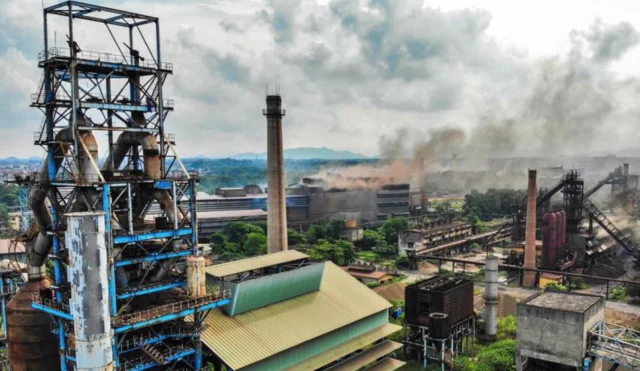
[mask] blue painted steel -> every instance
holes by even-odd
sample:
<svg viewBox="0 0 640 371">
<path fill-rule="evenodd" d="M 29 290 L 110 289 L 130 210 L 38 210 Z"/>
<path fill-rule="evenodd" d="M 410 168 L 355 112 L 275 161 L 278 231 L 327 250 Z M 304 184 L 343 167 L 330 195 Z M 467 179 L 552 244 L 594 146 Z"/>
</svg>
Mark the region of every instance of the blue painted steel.
<svg viewBox="0 0 640 371">
<path fill-rule="evenodd" d="M 190 235 L 194 232 L 192 228 L 186 228 L 184 229 L 174 230 L 170 230 L 158 232 L 153 232 L 134 235 L 118 236 L 114 237 L 113 244 L 121 244 L 137 242 L 154 239 L 170 238 L 175 237 Z"/>
<path fill-rule="evenodd" d="M 107 239 L 106 244 L 108 248 L 108 254 L 111 254 L 111 243 L 110 243 L 112 235 L 111 230 L 111 210 L 110 187 L 106 182 L 103 186 L 102 202 L 103 200 L 103 209 L 105 213 L 105 230 Z M 115 272 L 115 268 L 113 264 L 110 264 L 109 281 L 109 295 L 111 314 L 114 317 L 117 313 L 116 287 Z"/>
<path fill-rule="evenodd" d="M 67 354 L 66 358 L 67 360 L 75 363 L 76 362 L 76 358 L 71 356 L 68 356 Z"/>
<path fill-rule="evenodd" d="M 67 320 L 73 321 L 73 317 L 69 314 L 55 309 L 51 308 L 35 303 L 31 303 L 31 307 L 35 309 L 41 310 L 57 317 L 60 317 Z M 59 331 L 62 331 L 62 336 L 64 336 L 64 331 L 63 329 L 59 329 Z"/>
<path fill-rule="evenodd" d="M 6 297 L 7 296 L 3 295 L 1 300 L 2 320 L 2 325 L 3 333 L 6 337 L 7 332 L 6 323 Z M 0 277 L 0 293 L 1 291 L 4 295 L 4 278 Z"/>
<path fill-rule="evenodd" d="M 189 349 L 182 352 L 180 352 L 166 358 L 167 363 L 168 362 L 175 361 L 175 360 L 187 357 L 195 353 L 195 349 Z M 148 363 L 143 365 L 140 365 L 134 368 L 128 370 L 135 371 L 140 371 L 150 369 L 159 366 L 157 363 L 153 362 L 152 363 Z"/>
<path fill-rule="evenodd" d="M 194 251 L 194 255 L 199 256 L 198 241 L 197 216 L 197 210 L 195 190 L 195 186 L 196 182 L 194 178 L 189 181 L 189 193 L 190 201 L 189 205 L 190 209 L 189 211 L 191 215 L 191 226 L 194 232 L 192 235 L 192 243 Z"/>
<path fill-rule="evenodd" d="M 114 332 L 118 334 L 164 322 L 170 321 L 188 316 L 203 311 L 215 308 L 216 307 L 225 305 L 229 303 L 230 299 L 225 299 L 215 302 L 196 308 L 191 308 L 183 310 L 179 312 L 164 315 L 159 317 L 129 325 L 123 326 L 115 329 Z"/>
<path fill-rule="evenodd" d="M 168 180 L 157 180 L 159 181 L 155 181 L 154 187 L 157 189 L 167 190 L 171 190 L 173 182 Z"/>
<path fill-rule="evenodd" d="M 184 287 L 188 284 L 185 282 L 175 282 L 168 284 L 154 287 L 135 291 L 128 292 L 117 295 L 117 299 L 121 300 L 126 299 L 137 296 L 140 296 L 167 290 L 180 287 Z"/>
<path fill-rule="evenodd" d="M 134 259 L 117 261 L 115 264 L 115 267 L 122 267 L 132 265 L 139 264 L 143 262 L 148 262 L 157 261 L 174 258 L 182 257 L 192 255 L 192 250 L 183 250 L 185 251 L 167 253 L 163 254 L 152 254 L 148 256 Z"/>
</svg>

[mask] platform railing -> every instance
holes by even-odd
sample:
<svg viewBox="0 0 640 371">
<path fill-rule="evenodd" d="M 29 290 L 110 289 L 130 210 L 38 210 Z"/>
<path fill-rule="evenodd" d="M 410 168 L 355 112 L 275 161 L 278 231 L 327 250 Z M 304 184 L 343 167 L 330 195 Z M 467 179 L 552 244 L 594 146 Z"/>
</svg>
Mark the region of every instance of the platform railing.
<svg viewBox="0 0 640 371">
<path fill-rule="evenodd" d="M 133 65 L 131 61 L 133 57 L 119 55 L 117 54 L 105 53 L 90 51 L 83 51 L 85 50 L 76 52 L 76 58 L 80 60 L 86 60 L 100 62 L 114 63 L 128 65 Z M 41 62 L 47 61 L 47 56 L 49 60 L 59 58 L 71 58 L 70 48 L 51 47 L 48 51 L 48 57 L 44 51 L 38 54 L 38 61 Z M 138 66 L 148 68 L 157 68 L 156 62 L 152 60 L 147 59 L 144 61 L 140 61 Z M 160 64 L 160 68 L 164 70 L 173 70 L 173 64 L 164 62 Z"/>
<path fill-rule="evenodd" d="M 190 299 L 155 307 L 140 311 L 124 314 L 119 316 L 114 319 L 114 323 L 119 326 L 137 323 L 160 317 L 164 315 L 180 312 L 184 310 L 194 308 L 225 299 L 231 298 L 231 290 L 223 290 L 198 298 Z"/>
</svg>

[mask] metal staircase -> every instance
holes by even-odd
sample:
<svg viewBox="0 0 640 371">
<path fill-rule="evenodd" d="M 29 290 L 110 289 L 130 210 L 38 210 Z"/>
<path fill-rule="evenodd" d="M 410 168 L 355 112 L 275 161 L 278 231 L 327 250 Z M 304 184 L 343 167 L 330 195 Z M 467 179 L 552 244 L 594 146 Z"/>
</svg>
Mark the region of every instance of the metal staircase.
<svg viewBox="0 0 640 371">
<path fill-rule="evenodd" d="M 593 219 L 618 243 L 625 249 L 633 254 L 636 258 L 640 257 L 637 247 L 631 239 L 614 225 L 592 202 L 587 199 L 583 200 L 583 208 L 590 216 Z"/>
<path fill-rule="evenodd" d="M 621 326 L 604 322 L 598 322 L 589 332 L 589 341 L 588 354 L 594 357 L 609 361 L 614 365 L 611 369 L 616 369 L 616 366 L 624 366 L 634 370 L 640 368 L 640 332 Z"/>
</svg>

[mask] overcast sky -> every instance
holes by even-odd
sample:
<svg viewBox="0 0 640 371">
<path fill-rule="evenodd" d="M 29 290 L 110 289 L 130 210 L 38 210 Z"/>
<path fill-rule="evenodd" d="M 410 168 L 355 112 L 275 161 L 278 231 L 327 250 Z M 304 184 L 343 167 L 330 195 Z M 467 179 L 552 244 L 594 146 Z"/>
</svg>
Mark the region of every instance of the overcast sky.
<svg viewBox="0 0 640 371">
<path fill-rule="evenodd" d="M 305 1 L 294 0 L 248 1 L 112 1 L 98 3 L 160 17 L 164 61 L 174 63 L 174 73 L 166 84 L 165 98 L 176 99 L 176 111 L 169 115 L 166 128 L 176 135 L 181 156 L 224 156 L 242 152 L 265 152 L 266 125 L 263 116 L 265 85 L 279 83 L 285 110 L 284 147 L 323 146 L 375 156 L 390 138 L 406 139 L 406 150 L 417 140 L 427 140 L 440 130 L 456 129 L 466 133 L 463 140 L 471 152 L 573 154 L 594 150 L 603 153 L 636 148 L 640 138 L 640 90 L 639 6 L 632 1 L 453 1 L 369 0 Z M 31 93 L 36 92 L 41 73 L 35 62 L 43 44 L 41 0 L 0 0 L 0 156 L 41 156 L 43 152 L 32 144 L 32 134 L 39 126 L 43 115 L 29 106 Z M 118 53 L 107 32 L 77 31 L 77 38 L 83 49 Z M 56 42 L 63 47 L 64 31 L 60 31 Z M 44 0 L 45 7 L 56 1 Z"/>
</svg>

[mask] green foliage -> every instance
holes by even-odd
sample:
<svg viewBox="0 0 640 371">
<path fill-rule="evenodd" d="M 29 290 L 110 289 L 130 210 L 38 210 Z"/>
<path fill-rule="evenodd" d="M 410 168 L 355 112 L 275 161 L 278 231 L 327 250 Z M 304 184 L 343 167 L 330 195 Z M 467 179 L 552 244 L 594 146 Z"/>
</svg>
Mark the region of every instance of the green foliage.
<svg viewBox="0 0 640 371">
<path fill-rule="evenodd" d="M 515 356 L 517 348 L 517 344 L 516 340 L 508 339 L 510 340 L 502 340 L 492 344 L 480 351 L 477 358 L 479 364 L 488 366 L 490 370 L 501 370 L 506 371 L 515 370 Z"/>
<path fill-rule="evenodd" d="M 490 189 L 483 193 L 474 190 L 465 196 L 465 200 L 462 212 L 467 218 L 474 221 L 477 219 L 486 220 L 505 216 L 511 214 L 514 203 L 520 203 L 526 194 L 526 190 L 500 189 Z"/>
<path fill-rule="evenodd" d="M 380 226 L 379 232 L 383 237 L 387 244 L 396 245 L 398 241 L 398 235 L 408 229 L 408 219 L 401 217 L 392 217 L 394 218 L 387 219 L 381 227 Z"/>
<path fill-rule="evenodd" d="M 348 265 L 354 261 L 356 257 L 355 248 L 352 243 L 344 240 L 339 240 L 333 242 L 321 239 L 317 241 L 317 244 L 306 251 L 312 260 L 319 261 L 324 261 L 329 260 L 340 266 Z"/>
<path fill-rule="evenodd" d="M 612 299 L 615 301 L 621 301 L 625 299 L 627 295 L 627 288 L 624 286 L 620 286 L 612 289 Z"/>
<path fill-rule="evenodd" d="M 218 232 L 211 235 L 210 240 L 210 245 L 212 253 L 217 254 L 220 260 L 227 261 L 231 261 L 258 255 L 265 254 L 267 249 L 267 239 L 266 234 L 263 229 L 258 226 L 249 223 L 239 222 L 234 222 L 226 226 L 224 232 Z"/>
<path fill-rule="evenodd" d="M 252 232 L 247 235 L 246 240 L 243 246 L 243 254 L 247 256 L 253 256 L 266 254 L 267 250 L 267 237 L 264 233 L 260 233 Z"/>
<path fill-rule="evenodd" d="M 320 240 L 325 239 L 326 232 L 325 228 L 324 223 L 313 223 L 310 227 L 305 233 L 305 237 L 307 242 L 311 244 L 315 244 Z"/>
<path fill-rule="evenodd" d="M 556 291 L 567 292 L 568 290 L 568 288 L 566 286 L 553 282 L 546 284 L 545 288 L 545 291 Z"/>
<path fill-rule="evenodd" d="M 497 325 L 497 334 L 496 336 L 498 340 L 512 339 L 516 339 L 517 325 L 517 320 L 515 316 L 506 316 L 508 317 L 499 318 Z"/>
<path fill-rule="evenodd" d="M 377 245 L 379 241 L 384 241 L 384 237 L 375 229 L 369 229 L 364 231 L 363 235 L 363 239 L 361 242 L 362 249 L 367 250 L 371 250 Z"/>
<path fill-rule="evenodd" d="M 305 235 L 304 234 L 297 231 L 289 228 L 287 231 L 288 244 L 289 246 L 293 246 L 306 243 Z"/>
<path fill-rule="evenodd" d="M 584 280 L 578 279 L 574 279 L 576 280 L 572 280 L 571 287 L 573 289 L 580 290 L 584 290 L 589 288 L 590 287 Z"/>
</svg>

